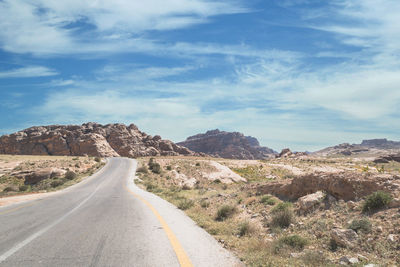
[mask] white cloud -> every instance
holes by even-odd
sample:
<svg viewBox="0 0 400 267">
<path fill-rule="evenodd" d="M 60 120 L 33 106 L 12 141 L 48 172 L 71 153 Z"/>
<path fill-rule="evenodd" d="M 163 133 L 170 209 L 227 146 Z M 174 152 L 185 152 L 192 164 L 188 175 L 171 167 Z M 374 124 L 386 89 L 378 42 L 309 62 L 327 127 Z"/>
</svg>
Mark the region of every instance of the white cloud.
<svg viewBox="0 0 400 267">
<path fill-rule="evenodd" d="M 209 18 L 216 15 L 243 12 L 248 11 L 237 2 L 225 1 L 185 0 L 159 0 L 137 1 L 122 0 L 112 1 L 103 0 L 95 1 L 83 1 L 79 0 L 63 1 L 44 0 L 34 1 L 12 0 L 0 1 L 0 14 L 2 18 L 0 22 L 0 43 L 2 48 L 7 51 L 17 53 L 32 53 L 38 55 L 47 55 L 77 53 L 90 53 L 128 51 L 135 51 L 152 50 L 153 42 L 139 37 L 143 32 L 151 30 L 166 30 L 184 28 L 196 24 L 208 22 Z"/>
<path fill-rule="evenodd" d="M 59 74 L 55 71 L 46 67 L 40 66 L 28 66 L 26 67 L 19 68 L 15 69 L 12 69 L 4 71 L 0 71 L 0 78 L 20 78 L 37 77 L 52 76 L 57 75 Z"/>
<path fill-rule="evenodd" d="M 188 72 L 192 70 L 197 69 L 193 66 L 173 67 L 140 67 L 133 65 L 107 65 L 100 69 L 95 72 L 98 80 L 119 81 L 133 81 L 137 82 L 142 81 L 147 83 L 152 80 L 174 76 L 180 75 Z"/>
<path fill-rule="evenodd" d="M 166 16 L 164 28 L 177 28 L 207 21 L 211 16 L 224 13 L 215 8 L 211 12 L 206 8 L 210 2 L 200 1 L 185 1 L 188 5 L 176 14 L 171 9 L 148 11 L 142 10 L 143 17 L 126 18 L 127 14 L 123 12 L 119 19 L 114 15 L 123 2 L 117 2 L 109 14 L 105 11 L 106 3 L 97 2 L 104 6 L 88 9 L 86 2 L 71 2 L 68 8 L 64 2 L 53 2 L 48 5 L 50 12 L 45 14 L 48 18 L 45 23 L 33 15 L 32 24 L 60 34 L 60 43 L 43 43 L 37 35 L 38 43 L 30 47 L 21 42 L 11 48 L 15 52 L 50 53 L 88 53 L 121 51 L 134 51 L 172 57 L 181 55 L 195 58 L 199 55 L 226 55 L 227 60 L 236 70 L 230 75 L 187 82 L 161 81 L 166 77 L 173 78 L 196 70 L 196 66 L 162 67 L 130 65 L 109 65 L 97 72 L 93 80 L 78 79 L 54 81 L 54 84 L 68 86 L 68 90 L 50 93 L 36 112 L 48 122 L 61 123 L 78 123 L 87 121 L 136 123 L 145 131 L 179 141 L 190 135 L 213 128 L 241 131 L 259 138 L 263 144 L 278 150 L 288 145 L 297 150 L 320 148 L 340 142 L 358 142 L 362 139 L 383 136 L 395 139 L 400 128 L 400 120 L 397 115 L 400 110 L 400 78 L 399 33 L 400 17 L 396 14 L 400 7 L 397 1 L 346 1 L 342 0 L 335 13 L 337 20 L 315 28 L 334 34 L 341 43 L 354 45 L 357 52 L 335 51 L 335 46 L 324 46 L 315 57 L 339 57 L 342 62 L 312 68 L 304 54 L 288 51 L 256 49 L 246 45 L 227 45 L 204 43 L 166 43 L 141 38 L 139 33 L 147 29 L 161 29 L 159 24 L 150 18 Z M 79 20 L 86 20 L 96 28 L 99 43 L 85 42 L 75 37 L 74 30 L 67 30 L 61 26 Z M 245 62 L 237 60 L 236 56 L 249 57 Z M 28 19 L 32 5 L 26 5 Z M 310 20 L 325 15 L 305 17 Z M 13 42 L 15 36 L 6 41 Z M 181 1 L 171 1 L 172 5 Z M 139 95 L 145 91 L 149 95 Z M 10 17 L 12 23 L 18 23 Z"/>
</svg>

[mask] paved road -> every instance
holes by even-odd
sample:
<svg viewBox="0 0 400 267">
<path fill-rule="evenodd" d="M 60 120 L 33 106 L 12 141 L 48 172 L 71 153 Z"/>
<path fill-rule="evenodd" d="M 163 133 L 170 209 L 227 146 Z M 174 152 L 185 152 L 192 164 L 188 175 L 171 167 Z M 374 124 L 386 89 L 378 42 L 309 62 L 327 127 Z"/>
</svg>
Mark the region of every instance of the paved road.
<svg viewBox="0 0 400 267">
<path fill-rule="evenodd" d="M 237 266 L 241 263 L 222 247 L 210 236 L 196 225 L 179 210 L 167 202 L 147 192 L 142 191 L 132 183 L 137 161 L 121 158 L 112 158 L 100 172 L 80 183 L 49 197 L 6 207 L 0 208 L 0 266 L 194 266 Z"/>
</svg>

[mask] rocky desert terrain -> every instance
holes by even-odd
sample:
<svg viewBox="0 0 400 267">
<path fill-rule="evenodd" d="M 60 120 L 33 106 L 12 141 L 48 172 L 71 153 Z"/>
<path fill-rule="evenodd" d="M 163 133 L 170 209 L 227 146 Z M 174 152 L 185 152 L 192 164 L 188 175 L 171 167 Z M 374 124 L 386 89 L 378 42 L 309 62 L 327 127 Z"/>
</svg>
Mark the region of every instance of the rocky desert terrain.
<svg viewBox="0 0 400 267">
<path fill-rule="evenodd" d="M 76 183 L 89 176 L 104 165 L 103 160 L 99 158 L 89 157 L 48 156 L 0 155 L 0 206 L 4 204 L 8 204 L 12 201 L 17 201 L 27 199 L 27 197 L 9 198 L 11 196 L 36 194 L 49 192 L 61 189 Z"/>
<path fill-rule="evenodd" d="M 182 210 L 223 245 L 232 251 L 248 266 L 334 266 L 341 265 L 364 266 L 399 266 L 400 258 L 400 142 L 379 139 L 365 140 L 358 144 L 340 144 L 313 153 L 293 152 L 288 148 L 279 153 L 260 145 L 256 139 L 237 132 L 232 133 L 216 130 L 193 136 L 178 144 L 141 132 L 135 125 L 86 123 L 81 125 L 59 125 L 32 127 L 0 138 L 0 153 L 9 155 L 0 155 L 0 197 L 0 205 L 15 195 L 21 199 L 63 188 L 78 182 L 100 168 L 104 163 L 101 157 L 116 157 L 120 156 L 138 158 L 137 182 L 141 187 L 166 199 Z"/>
<path fill-rule="evenodd" d="M 289 154 L 289 156 L 265 160 L 242 160 L 190 157 L 175 157 L 139 158 L 138 178 L 137 182 L 144 188 L 166 199 L 188 214 L 197 224 L 215 237 L 222 245 L 235 253 L 247 266 L 336 266 L 340 265 L 363 266 L 398 266 L 400 259 L 400 163 L 395 161 L 384 163 L 375 163 L 371 157 L 360 158 L 341 155 L 340 157 L 326 157 Z"/>
</svg>

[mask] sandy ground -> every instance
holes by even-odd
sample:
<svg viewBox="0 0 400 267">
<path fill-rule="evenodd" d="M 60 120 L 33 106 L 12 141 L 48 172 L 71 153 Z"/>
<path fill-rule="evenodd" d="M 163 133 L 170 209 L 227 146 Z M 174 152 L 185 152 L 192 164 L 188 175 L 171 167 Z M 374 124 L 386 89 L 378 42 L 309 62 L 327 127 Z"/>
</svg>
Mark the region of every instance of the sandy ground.
<svg viewBox="0 0 400 267">
<path fill-rule="evenodd" d="M 270 163 L 266 165 L 273 167 L 277 167 L 285 169 L 290 171 L 295 175 L 304 175 L 305 173 L 304 171 L 299 168 L 295 167 L 291 165 L 281 164 L 274 164 Z"/>
<path fill-rule="evenodd" d="M 23 202 L 37 199 L 47 197 L 56 193 L 57 192 L 49 192 L 47 193 L 38 193 L 22 195 L 6 197 L 0 198 L 0 206 L 5 206 L 9 205 Z"/>
</svg>

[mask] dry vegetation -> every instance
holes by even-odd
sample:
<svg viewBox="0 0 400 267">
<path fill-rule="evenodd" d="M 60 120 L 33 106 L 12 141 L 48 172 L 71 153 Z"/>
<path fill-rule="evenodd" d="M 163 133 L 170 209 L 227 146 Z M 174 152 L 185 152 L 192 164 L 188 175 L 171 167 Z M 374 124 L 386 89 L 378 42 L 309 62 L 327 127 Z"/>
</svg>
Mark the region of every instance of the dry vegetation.
<svg viewBox="0 0 400 267">
<path fill-rule="evenodd" d="M 287 202 L 272 195 L 259 193 L 257 188 L 278 181 L 288 181 L 306 173 L 325 172 L 335 173 L 343 171 L 358 173 L 394 175 L 399 173 L 400 164 L 396 163 L 374 165 L 366 159 L 336 158 L 327 159 L 306 157 L 291 159 L 275 159 L 267 161 L 249 161 L 196 158 L 163 157 L 152 159 L 151 165 L 159 165 L 155 169 L 149 166 L 149 158 L 139 158 L 138 178 L 137 183 L 144 188 L 162 197 L 186 212 L 197 224 L 211 234 L 225 247 L 232 251 L 249 266 L 338 266 L 343 256 L 359 262 L 353 266 L 363 266 L 370 263 L 379 266 L 396 266 L 400 261 L 400 207 L 389 208 L 388 203 L 394 198 L 400 198 L 399 191 L 393 191 L 389 201 L 386 197 L 370 199 L 375 205 L 379 201 L 385 204 L 373 210 L 365 210 L 365 206 L 368 202 L 365 197 L 346 202 L 324 193 L 324 198 L 306 212 L 300 210 L 298 201 Z M 248 180 L 245 182 L 228 182 L 223 179 L 209 179 L 216 170 L 210 160 L 217 161 Z M 342 247 L 331 238 L 331 230 L 336 229 L 352 229 L 359 235 L 352 246 Z M 192 181 L 186 184 L 184 179 Z"/>
<path fill-rule="evenodd" d="M 67 187 L 80 181 L 86 177 L 92 174 L 98 169 L 104 165 L 100 158 L 84 157 L 48 156 L 30 156 L 8 155 L 0 155 L 0 197 L 42 192 L 46 192 L 58 190 Z"/>
</svg>

